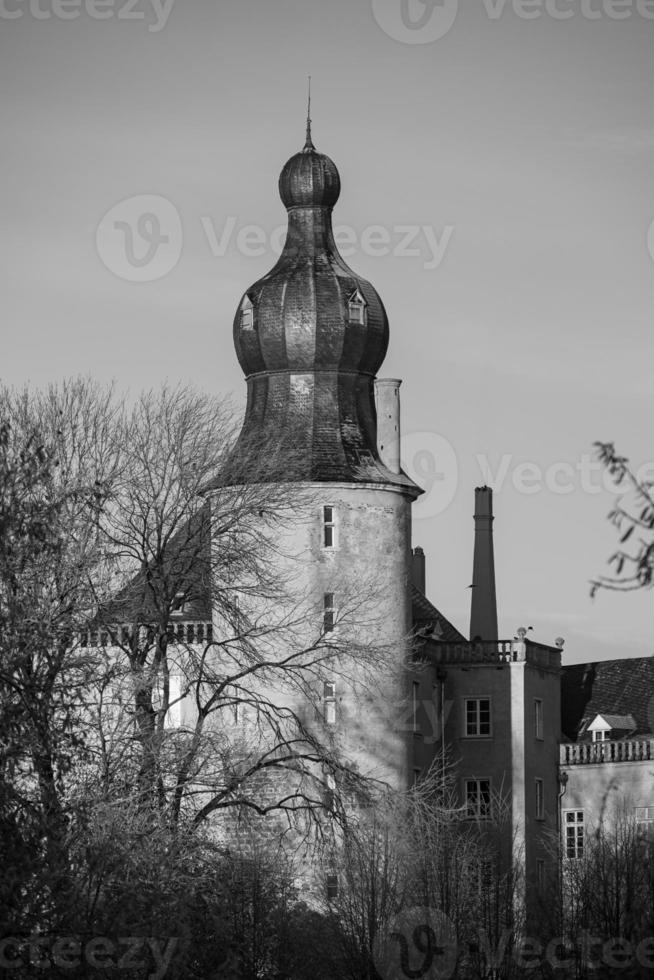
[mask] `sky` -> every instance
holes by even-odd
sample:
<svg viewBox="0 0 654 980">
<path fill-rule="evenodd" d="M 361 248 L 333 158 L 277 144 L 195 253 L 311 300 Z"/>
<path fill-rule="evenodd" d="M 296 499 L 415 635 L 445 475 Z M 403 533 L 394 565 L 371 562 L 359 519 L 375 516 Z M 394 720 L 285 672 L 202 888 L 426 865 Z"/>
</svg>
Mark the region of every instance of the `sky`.
<svg viewBox="0 0 654 980">
<path fill-rule="evenodd" d="M 414 539 L 427 553 L 427 594 L 461 630 L 468 628 L 473 536 L 474 486 L 494 486 L 496 567 L 500 634 L 510 639 L 523 624 L 540 643 L 565 638 L 564 662 L 651 655 L 652 593 L 601 593 L 591 602 L 589 586 L 617 545 L 606 515 L 618 497 L 595 463 L 593 442 L 611 441 L 653 480 L 651 323 L 654 306 L 654 1 L 644 0 L 219 0 L 0 0 L 1 164 L 0 294 L 3 348 L 0 375 L 4 383 L 39 385 L 84 373 L 135 392 L 168 380 L 244 397 L 245 386 L 232 344 L 232 320 L 241 295 L 275 263 L 286 219 L 276 186 L 283 163 L 303 145 L 307 74 L 312 76 L 313 140 L 339 167 L 343 189 L 333 217 L 346 261 L 378 288 L 390 316 L 391 343 L 381 376 L 401 378 L 404 468 L 427 489 L 414 513 Z"/>
</svg>

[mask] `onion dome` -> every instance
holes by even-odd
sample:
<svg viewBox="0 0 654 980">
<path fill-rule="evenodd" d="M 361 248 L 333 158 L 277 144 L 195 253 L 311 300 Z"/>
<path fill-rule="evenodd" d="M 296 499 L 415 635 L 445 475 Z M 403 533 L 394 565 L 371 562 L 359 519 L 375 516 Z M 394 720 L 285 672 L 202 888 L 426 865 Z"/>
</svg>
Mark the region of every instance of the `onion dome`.
<svg viewBox="0 0 654 980">
<path fill-rule="evenodd" d="M 243 428 L 223 482 L 240 482 L 246 479 L 356 482 L 413 485 L 404 474 L 392 474 L 380 460 L 377 449 L 374 380 L 387 351 L 389 337 L 388 320 L 382 301 L 373 286 L 350 269 L 339 253 L 332 233 L 332 210 L 340 195 L 340 178 L 333 160 L 314 149 L 308 120 L 305 146 L 283 166 L 279 181 L 279 193 L 288 213 L 288 229 L 284 248 L 274 268 L 244 293 L 234 318 L 234 341 L 238 359 L 247 379 L 248 401 Z"/>
</svg>

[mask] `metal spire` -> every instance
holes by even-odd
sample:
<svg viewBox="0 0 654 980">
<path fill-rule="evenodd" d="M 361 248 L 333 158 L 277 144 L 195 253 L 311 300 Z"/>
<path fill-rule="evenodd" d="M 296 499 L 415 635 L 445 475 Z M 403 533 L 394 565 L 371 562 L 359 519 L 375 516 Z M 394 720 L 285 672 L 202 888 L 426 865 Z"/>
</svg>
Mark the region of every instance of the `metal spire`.
<svg viewBox="0 0 654 980">
<path fill-rule="evenodd" d="M 308 79 L 308 103 L 307 110 L 306 137 L 304 150 L 316 150 L 312 141 L 311 128 L 311 119 L 310 115 L 311 109 L 311 77 L 309 74 Z"/>
</svg>

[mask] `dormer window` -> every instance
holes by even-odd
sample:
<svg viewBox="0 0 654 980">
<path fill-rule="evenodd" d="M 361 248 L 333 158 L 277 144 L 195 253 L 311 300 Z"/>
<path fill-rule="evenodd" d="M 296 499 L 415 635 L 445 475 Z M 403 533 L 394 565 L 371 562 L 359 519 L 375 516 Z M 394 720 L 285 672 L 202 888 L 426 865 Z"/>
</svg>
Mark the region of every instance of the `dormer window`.
<svg viewBox="0 0 654 980">
<path fill-rule="evenodd" d="M 253 304 L 246 294 L 241 304 L 241 329 L 253 329 L 254 325 L 254 319 Z"/>
<path fill-rule="evenodd" d="M 361 292 L 357 289 L 349 298 L 348 307 L 348 318 L 350 323 L 365 325 L 367 321 L 367 304 Z"/>
</svg>

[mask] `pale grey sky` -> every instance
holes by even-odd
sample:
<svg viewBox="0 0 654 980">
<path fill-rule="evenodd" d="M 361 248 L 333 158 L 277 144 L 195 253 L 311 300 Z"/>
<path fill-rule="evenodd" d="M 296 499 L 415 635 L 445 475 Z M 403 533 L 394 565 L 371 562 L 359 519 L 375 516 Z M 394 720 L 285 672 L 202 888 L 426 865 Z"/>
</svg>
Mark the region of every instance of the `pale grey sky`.
<svg viewBox="0 0 654 980">
<path fill-rule="evenodd" d="M 189 380 L 207 390 L 245 392 L 230 336 L 234 310 L 243 291 L 273 265 L 275 233 L 286 217 L 275 187 L 280 168 L 303 143 L 306 74 L 313 74 L 314 141 L 339 167 L 344 188 L 334 218 L 350 243 L 348 262 L 377 286 L 389 312 L 392 340 L 383 375 L 401 377 L 407 464 L 423 471 L 434 488 L 417 510 L 413 540 L 427 550 L 429 595 L 462 629 L 467 630 L 472 541 L 473 487 L 485 481 L 477 455 L 487 458 L 496 491 L 496 559 L 502 635 L 529 624 L 543 643 L 564 635 L 568 660 L 651 653 L 652 594 L 588 597 L 588 582 L 614 548 L 615 538 L 604 517 L 613 500 L 589 465 L 593 439 L 613 440 L 638 463 L 651 462 L 653 258 L 647 243 L 654 212 L 654 3 L 644 0 L 430 1 L 403 0 L 136 0 L 0 0 L 0 69 L 2 144 L 0 278 L 3 312 L 3 381 L 42 384 L 80 371 L 136 389 L 169 380 Z M 127 261 L 128 230 L 144 214 L 143 237 L 133 235 L 134 262 Z M 146 257 L 161 233 L 169 237 L 151 264 Z"/>
</svg>

